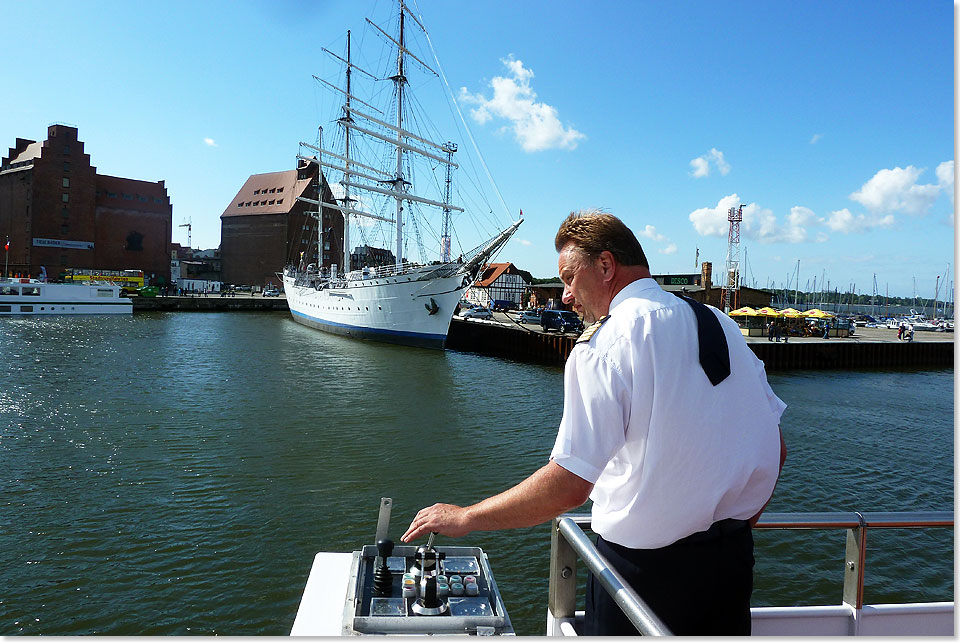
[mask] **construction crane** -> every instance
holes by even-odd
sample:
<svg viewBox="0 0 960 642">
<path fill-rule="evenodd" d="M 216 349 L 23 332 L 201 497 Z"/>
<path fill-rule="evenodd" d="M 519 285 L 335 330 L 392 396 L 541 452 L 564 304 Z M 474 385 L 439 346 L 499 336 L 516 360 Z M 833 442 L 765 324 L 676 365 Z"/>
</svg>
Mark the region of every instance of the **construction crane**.
<svg viewBox="0 0 960 642">
<path fill-rule="evenodd" d="M 188 232 L 187 245 L 188 249 L 192 247 L 192 217 L 185 222 L 177 227 L 186 227 Z"/>
</svg>

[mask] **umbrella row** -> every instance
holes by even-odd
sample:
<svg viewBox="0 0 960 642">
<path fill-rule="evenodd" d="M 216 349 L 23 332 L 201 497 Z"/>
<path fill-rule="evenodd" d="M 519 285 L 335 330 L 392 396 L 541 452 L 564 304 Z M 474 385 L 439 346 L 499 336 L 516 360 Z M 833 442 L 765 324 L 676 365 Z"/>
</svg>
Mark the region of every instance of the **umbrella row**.
<svg viewBox="0 0 960 642">
<path fill-rule="evenodd" d="M 764 307 L 759 309 L 755 309 L 750 307 L 742 307 L 728 313 L 730 317 L 737 316 L 741 316 L 754 317 L 758 316 L 780 318 L 832 318 L 837 316 L 828 312 L 817 309 L 813 309 L 802 312 L 792 308 L 780 310 L 776 310 L 770 307 Z"/>
</svg>

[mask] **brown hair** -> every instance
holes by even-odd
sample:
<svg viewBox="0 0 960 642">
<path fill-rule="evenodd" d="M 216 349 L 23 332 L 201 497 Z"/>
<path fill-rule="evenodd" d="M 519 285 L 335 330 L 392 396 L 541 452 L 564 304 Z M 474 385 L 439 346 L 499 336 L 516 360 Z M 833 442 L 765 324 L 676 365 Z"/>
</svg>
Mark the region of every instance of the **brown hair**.
<svg viewBox="0 0 960 642">
<path fill-rule="evenodd" d="M 650 268 L 640 243 L 632 232 L 619 218 L 599 210 L 582 210 L 577 212 L 571 212 L 561 225 L 555 238 L 555 247 L 558 253 L 571 241 L 584 256 L 592 259 L 597 257 L 604 251 L 609 251 L 620 264 L 629 266 L 638 265 Z"/>
</svg>

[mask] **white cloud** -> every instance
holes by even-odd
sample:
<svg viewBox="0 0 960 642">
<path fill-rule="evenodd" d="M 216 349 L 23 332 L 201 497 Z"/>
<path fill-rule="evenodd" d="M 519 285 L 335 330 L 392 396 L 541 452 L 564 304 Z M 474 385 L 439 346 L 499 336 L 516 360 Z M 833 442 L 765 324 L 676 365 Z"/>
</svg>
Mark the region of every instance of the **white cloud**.
<svg viewBox="0 0 960 642">
<path fill-rule="evenodd" d="M 657 232 L 655 226 L 647 224 L 645 228 L 638 233 L 638 235 L 658 242 L 666 240 L 666 238 L 664 235 Z"/>
<path fill-rule="evenodd" d="M 534 244 L 530 241 L 525 239 L 517 239 L 517 240 L 521 245 L 526 246 L 531 246 Z"/>
<path fill-rule="evenodd" d="M 460 101 L 478 106 L 469 111 L 476 122 L 483 125 L 496 117 L 510 122 L 504 129 L 512 132 L 524 151 L 532 152 L 550 149 L 575 149 L 579 141 L 587 137 L 571 127 L 564 127 L 559 118 L 556 108 L 545 103 L 536 101 L 537 95 L 530 84 L 535 72 L 524 67 L 522 62 L 511 57 L 501 60 L 510 73 L 510 77 L 495 76 L 489 83 L 494 95 L 489 99 L 480 93 L 471 95 L 464 86 L 460 90 Z"/>
<path fill-rule="evenodd" d="M 739 196 L 735 193 L 721 199 L 715 208 L 701 208 L 696 210 L 689 215 L 689 219 L 700 236 L 726 236 L 728 232 L 727 212 L 730 208 L 740 204 Z"/>
<path fill-rule="evenodd" d="M 938 181 L 939 187 L 947 193 L 950 200 L 953 201 L 954 195 L 954 160 L 941 162 L 937 167 L 935 171 Z"/>
<path fill-rule="evenodd" d="M 666 247 L 658 250 L 658 253 L 666 255 L 676 254 L 678 250 L 676 243 L 669 243 Z"/>
<path fill-rule="evenodd" d="M 900 212 L 912 215 L 921 215 L 928 211 L 944 187 L 943 183 L 922 185 L 916 183 L 923 170 L 908 165 L 906 168 L 883 169 L 879 171 L 858 191 L 851 194 L 849 198 L 860 203 L 873 213 Z M 938 172 L 938 178 L 942 177 Z"/>
<path fill-rule="evenodd" d="M 716 167 L 720 174 L 725 175 L 729 173 L 730 169 L 730 165 L 725 161 L 723 153 L 715 148 L 711 148 L 707 153 L 690 161 L 690 165 L 692 169 L 691 174 L 694 178 L 700 178 L 709 176 L 711 165 Z"/>
<path fill-rule="evenodd" d="M 809 142 L 811 144 L 816 144 L 823 136 L 823 135 L 819 133 L 815 133 Z"/>
<path fill-rule="evenodd" d="M 204 138 L 204 140 L 203 141 L 205 145 L 212 147 L 218 147 L 217 143 L 211 138 Z"/>
<path fill-rule="evenodd" d="M 792 207 L 784 225 L 780 223 L 771 209 L 761 207 L 754 202 L 742 208 L 741 235 L 764 244 L 779 242 L 786 243 L 801 243 L 809 240 L 808 228 L 823 224 L 823 220 L 818 218 L 813 211 L 806 207 L 798 206 Z M 740 200 L 736 193 L 720 199 L 715 208 L 701 208 L 691 213 L 689 217 L 696 231 L 702 236 L 726 236 L 729 231 L 728 210 L 739 205 Z M 821 232 L 814 238 L 818 243 L 827 240 L 826 235 Z"/>
<path fill-rule="evenodd" d="M 890 227 L 894 222 L 894 217 L 891 213 L 884 216 L 876 214 L 868 215 L 860 214 L 854 215 L 846 208 L 832 212 L 826 220 L 826 224 L 831 230 L 847 234 L 858 232 L 864 232 L 877 227 Z"/>
</svg>

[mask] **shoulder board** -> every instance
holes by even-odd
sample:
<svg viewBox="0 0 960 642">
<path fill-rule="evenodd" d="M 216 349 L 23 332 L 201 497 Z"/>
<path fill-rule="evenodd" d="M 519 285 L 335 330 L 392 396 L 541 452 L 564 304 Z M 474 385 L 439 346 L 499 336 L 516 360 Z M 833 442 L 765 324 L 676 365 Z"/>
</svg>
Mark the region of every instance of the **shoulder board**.
<svg viewBox="0 0 960 642">
<path fill-rule="evenodd" d="M 602 325 L 606 321 L 610 318 L 610 315 L 605 315 L 587 328 L 585 330 L 576 341 L 576 344 L 589 342 L 592 337 Z"/>
</svg>

